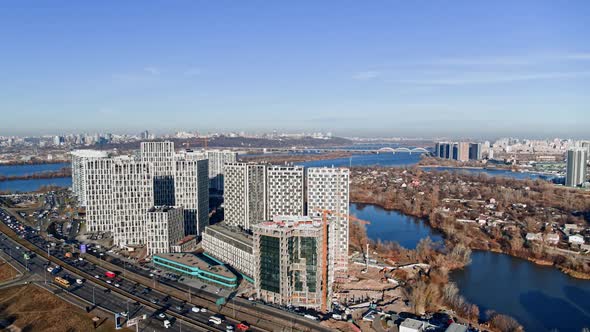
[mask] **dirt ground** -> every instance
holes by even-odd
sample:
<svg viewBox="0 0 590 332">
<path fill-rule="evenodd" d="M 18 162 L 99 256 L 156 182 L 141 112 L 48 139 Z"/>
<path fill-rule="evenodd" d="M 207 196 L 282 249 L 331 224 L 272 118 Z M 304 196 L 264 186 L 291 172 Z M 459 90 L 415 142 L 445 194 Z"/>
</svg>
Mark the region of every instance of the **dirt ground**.
<svg viewBox="0 0 590 332">
<path fill-rule="evenodd" d="M 18 273 L 14 268 L 4 261 L 4 260 L 0 259 L 0 283 L 3 282 L 10 280 L 16 277 Z"/>
<path fill-rule="evenodd" d="M 88 314 L 81 309 L 60 299 L 49 292 L 39 287 L 32 285 L 14 287 L 0 290 L 0 316 L 2 321 L 0 324 L 16 327 L 12 331 L 34 331 L 58 332 L 90 331 L 94 330 L 92 320 L 93 314 Z M 105 332 L 115 331 L 113 319 L 109 319 L 100 326 L 96 331 Z"/>
</svg>

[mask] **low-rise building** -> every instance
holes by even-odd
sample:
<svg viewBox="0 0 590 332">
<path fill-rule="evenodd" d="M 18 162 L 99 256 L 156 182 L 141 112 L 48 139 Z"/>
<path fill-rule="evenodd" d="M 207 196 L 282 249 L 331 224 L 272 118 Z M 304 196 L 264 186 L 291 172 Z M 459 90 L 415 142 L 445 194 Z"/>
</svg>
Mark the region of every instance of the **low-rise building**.
<svg viewBox="0 0 590 332">
<path fill-rule="evenodd" d="M 542 233 L 527 233 L 526 236 L 526 240 L 529 241 L 541 241 L 543 240 L 542 235 Z"/>
<path fill-rule="evenodd" d="M 407 318 L 400 324 L 399 328 L 399 332 L 423 332 L 426 325 L 426 323 L 415 319 L 409 318 Z"/>
<path fill-rule="evenodd" d="M 557 245 L 559 243 L 560 239 L 559 235 L 556 233 L 550 233 L 545 235 L 545 243 L 553 245 Z"/>
<path fill-rule="evenodd" d="M 253 239 L 248 234 L 241 231 L 235 227 L 231 227 L 222 222 L 218 224 L 207 226 L 202 238 L 202 246 L 206 253 L 215 258 L 227 264 L 247 277 L 251 279 L 254 275 Z"/>
<path fill-rule="evenodd" d="M 571 244 L 581 245 L 585 243 L 584 237 L 583 236 L 579 234 L 574 234 L 576 235 L 570 235 L 568 238 L 568 242 Z"/>
<path fill-rule="evenodd" d="M 238 277 L 226 267 L 215 262 L 208 258 L 189 253 L 166 253 L 154 255 L 152 259 L 154 263 L 157 267 L 162 268 L 185 277 L 199 279 L 214 284 L 232 288 L 238 286 Z"/>
<path fill-rule="evenodd" d="M 187 236 L 186 236 L 175 244 L 171 245 L 171 252 L 175 253 L 196 251 L 197 247 L 196 235 L 189 235 Z"/>
</svg>

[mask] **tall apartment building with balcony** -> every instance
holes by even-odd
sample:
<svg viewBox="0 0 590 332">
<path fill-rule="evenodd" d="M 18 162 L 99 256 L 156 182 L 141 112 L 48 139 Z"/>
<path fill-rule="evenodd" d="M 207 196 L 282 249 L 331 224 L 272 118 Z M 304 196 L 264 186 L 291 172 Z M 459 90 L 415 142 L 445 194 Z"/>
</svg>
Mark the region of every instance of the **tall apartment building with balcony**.
<svg viewBox="0 0 590 332">
<path fill-rule="evenodd" d="M 253 233 L 254 269 L 255 290 L 258 298 L 266 302 L 282 305 L 289 305 L 317 309 L 322 308 L 322 301 L 328 301 L 328 298 L 323 298 L 322 293 L 323 281 L 322 277 L 323 234 L 321 223 L 317 220 L 313 220 L 307 217 L 281 216 L 276 216 L 273 221 L 260 223 L 252 226 Z"/>
<path fill-rule="evenodd" d="M 329 167 L 315 168 L 307 168 L 307 215 L 310 217 L 322 217 L 322 211 L 329 211 L 328 219 L 329 225 L 329 241 L 328 245 L 329 251 L 328 261 L 332 267 L 329 271 L 328 280 L 329 284 L 347 277 L 348 273 L 349 218 L 349 169 L 345 168 L 327 168 Z"/>
<path fill-rule="evenodd" d="M 120 247 L 124 247 L 136 245 L 145 245 L 147 241 L 146 213 L 154 204 L 153 171 L 152 164 L 126 156 L 114 158 L 111 168 L 113 219 L 113 236 L 114 244 Z"/>
<path fill-rule="evenodd" d="M 184 229 L 185 235 L 202 235 L 205 228 L 209 223 L 209 190 L 208 167 L 208 160 L 202 155 L 189 155 L 191 154 L 175 159 L 174 194 L 174 200 L 176 204 L 184 209 Z"/>
<path fill-rule="evenodd" d="M 71 152 L 72 162 L 72 188 L 73 194 L 77 197 L 78 201 L 81 206 L 86 206 L 86 173 L 87 161 L 97 159 L 107 158 L 109 154 L 105 151 L 91 150 L 75 150 Z"/>
<path fill-rule="evenodd" d="M 226 222 L 230 225 L 250 229 L 251 225 L 265 220 L 266 214 L 266 166 L 262 165 L 243 163 L 229 163 L 224 165 L 224 217 Z"/>
<path fill-rule="evenodd" d="M 224 165 L 227 163 L 235 163 L 237 159 L 237 152 L 232 151 L 228 150 L 208 150 L 205 151 L 207 159 L 209 160 L 209 173 L 210 187 L 218 191 L 223 191 L 224 187 Z"/>
<path fill-rule="evenodd" d="M 304 207 L 304 168 L 301 166 L 280 166 L 268 165 L 266 172 L 267 176 L 266 185 L 266 194 L 267 198 L 266 211 L 267 211 L 266 220 L 271 220 L 274 216 L 281 215 L 303 216 L 305 212 Z"/>
<path fill-rule="evenodd" d="M 140 151 L 139 156 L 141 161 L 151 163 L 153 167 L 154 197 L 155 205 L 162 206 L 171 206 L 175 205 L 175 187 L 174 178 L 175 174 L 174 161 L 175 156 L 174 143 L 166 141 L 167 142 L 142 142 L 140 146 Z"/>
</svg>

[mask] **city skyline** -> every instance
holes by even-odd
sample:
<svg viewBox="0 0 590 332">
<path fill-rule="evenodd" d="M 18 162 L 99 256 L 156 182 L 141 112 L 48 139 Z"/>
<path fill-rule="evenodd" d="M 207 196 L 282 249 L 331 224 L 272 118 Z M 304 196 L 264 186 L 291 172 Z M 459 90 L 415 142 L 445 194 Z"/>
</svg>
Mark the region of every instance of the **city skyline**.
<svg viewBox="0 0 590 332">
<path fill-rule="evenodd" d="M 75 131 L 103 131 L 120 132 L 197 130 L 205 132 L 226 131 L 331 131 L 337 136 L 517 136 L 585 138 L 589 125 L 587 88 L 590 82 L 590 46 L 587 41 L 589 4 L 581 1 L 561 5 L 532 1 L 478 4 L 460 1 L 451 5 L 395 2 L 366 4 L 343 2 L 282 4 L 256 3 L 241 4 L 184 2 L 174 7 L 156 3 L 126 3 L 76 4 L 55 2 L 31 9 L 21 4 L 3 4 L 0 19 L 3 35 L 0 92 L 1 134 L 6 135 L 52 134 Z"/>
</svg>

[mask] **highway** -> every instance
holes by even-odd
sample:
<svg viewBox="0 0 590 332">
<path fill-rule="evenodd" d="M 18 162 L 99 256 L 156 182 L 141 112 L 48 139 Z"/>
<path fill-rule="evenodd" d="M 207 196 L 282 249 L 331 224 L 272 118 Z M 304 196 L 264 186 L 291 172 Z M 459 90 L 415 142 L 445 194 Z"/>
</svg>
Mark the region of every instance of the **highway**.
<svg viewBox="0 0 590 332">
<path fill-rule="evenodd" d="M 4 234 L 0 234 L 0 249 L 12 259 L 11 263 L 16 263 L 24 267 L 28 267 L 28 272 L 38 277 L 36 283 L 43 287 L 52 291 L 56 294 L 67 293 L 85 301 L 89 308 L 98 307 L 113 313 L 129 312 L 130 318 L 146 315 L 146 320 L 141 321 L 139 330 L 143 331 L 152 330 L 162 331 L 166 330 L 163 326 L 162 319 L 157 318 L 158 311 L 126 298 L 112 292 L 108 289 L 90 281 L 87 281 L 80 285 L 74 282 L 67 290 L 53 283 L 53 278 L 57 276 L 64 277 L 68 276 L 72 281 L 82 277 L 78 275 L 67 272 L 63 270 L 55 275 L 47 272 L 48 261 L 38 255 L 34 255 L 28 261 L 24 259 L 25 250 L 17 243 Z M 185 323 L 185 326 L 180 327 L 180 320 L 167 331 L 206 331 L 206 329 L 196 329 Z"/>
<path fill-rule="evenodd" d="M 216 331 L 225 331 L 228 322 L 234 325 L 243 320 L 247 321 L 251 326 L 251 331 L 289 331 L 293 330 L 310 331 L 331 331 L 315 322 L 303 317 L 261 304 L 255 304 L 243 299 L 235 298 L 223 307 L 225 314 L 232 317 L 225 317 L 225 321 L 220 325 L 213 326 L 209 321 L 212 311 L 220 311 L 213 303 L 218 296 L 199 289 L 191 288 L 191 303 L 196 303 L 199 308 L 207 307 L 207 312 L 192 312 L 192 304 L 187 303 L 187 289 L 192 287 L 172 281 L 159 282 L 147 280 L 144 275 L 149 272 L 136 267 L 127 266 L 125 276 L 118 275 L 116 281 L 110 280 L 111 284 L 106 283 L 108 278 L 104 277 L 107 270 L 103 267 L 89 262 L 88 259 L 66 258 L 64 250 L 59 244 L 52 248 L 49 241 L 37 235 L 26 235 L 26 241 L 35 246 L 37 251 L 44 255 L 48 254 L 69 269 L 85 277 L 89 283 L 94 285 L 94 296 L 98 305 L 97 293 L 101 293 L 105 299 L 99 304 L 112 307 L 112 311 L 118 312 L 127 311 L 127 306 L 140 301 L 144 307 L 151 307 L 148 317 L 155 317 L 161 313 L 178 319 L 172 328 L 180 330 L 180 320 L 186 320 L 198 325 L 206 330 Z M 72 287 L 72 292 L 92 302 L 92 287 L 85 285 L 81 287 Z M 177 293 L 181 291 L 185 296 L 172 297 L 168 294 L 152 288 L 161 288 L 162 284 L 172 290 L 170 293 Z M 110 302 L 106 288 L 110 289 L 112 293 L 118 293 L 119 298 Z M 143 313 L 133 311 L 133 306 L 129 306 L 133 317 Z M 20 216 L 7 212 L 18 220 Z M 188 331 L 188 323 L 181 328 Z M 95 252 L 96 257 L 102 257 L 99 252 Z M 43 275 L 47 272 L 37 271 Z M 32 261 L 34 265 L 40 262 Z M 144 274 L 143 278 L 138 274 Z"/>
</svg>

